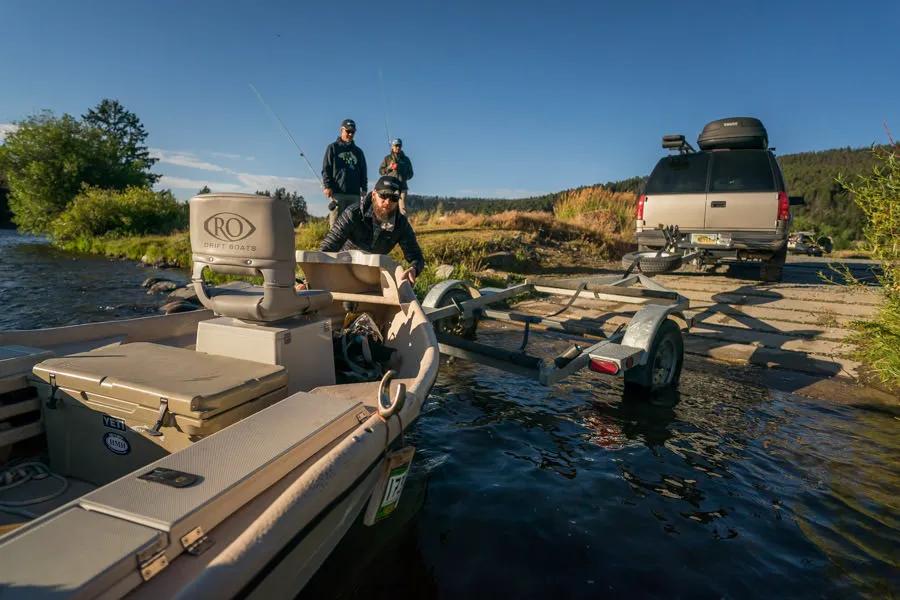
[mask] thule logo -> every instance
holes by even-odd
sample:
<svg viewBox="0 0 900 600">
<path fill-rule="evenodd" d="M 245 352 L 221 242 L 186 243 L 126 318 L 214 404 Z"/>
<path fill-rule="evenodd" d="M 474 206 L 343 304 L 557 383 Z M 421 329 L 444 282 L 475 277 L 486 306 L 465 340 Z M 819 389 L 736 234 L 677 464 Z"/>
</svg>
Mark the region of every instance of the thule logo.
<svg viewBox="0 0 900 600">
<path fill-rule="evenodd" d="M 251 222 L 244 217 L 234 213 L 223 212 L 210 216 L 204 223 L 204 228 L 207 233 L 216 239 L 226 242 L 235 242 L 245 239 L 254 233 L 256 228 Z"/>
<path fill-rule="evenodd" d="M 738 126 L 739 124 L 739 122 L 735 121 L 733 122 L 726 122 L 721 125 L 724 127 Z"/>
</svg>

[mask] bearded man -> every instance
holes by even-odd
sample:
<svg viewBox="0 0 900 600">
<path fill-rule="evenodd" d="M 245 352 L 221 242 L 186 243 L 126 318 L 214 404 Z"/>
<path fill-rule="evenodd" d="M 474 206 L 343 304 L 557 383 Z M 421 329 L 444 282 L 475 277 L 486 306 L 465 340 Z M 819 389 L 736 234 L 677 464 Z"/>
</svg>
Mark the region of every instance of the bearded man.
<svg viewBox="0 0 900 600">
<path fill-rule="evenodd" d="M 356 249 L 375 254 L 388 254 L 399 243 L 406 261 L 411 265 L 403 274 L 402 278 L 413 284 L 425 265 L 424 257 L 413 230 L 406 216 L 399 212 L 398 206 L 403 185 L 398 178 L 391 176 L 383 176 L 378 180 L 373 191 L 365 197 L 362 203 L 357 203 L 344 210 L 338 218 L 322 242 L 320 250 L 327 252 Z"/>
</svg>

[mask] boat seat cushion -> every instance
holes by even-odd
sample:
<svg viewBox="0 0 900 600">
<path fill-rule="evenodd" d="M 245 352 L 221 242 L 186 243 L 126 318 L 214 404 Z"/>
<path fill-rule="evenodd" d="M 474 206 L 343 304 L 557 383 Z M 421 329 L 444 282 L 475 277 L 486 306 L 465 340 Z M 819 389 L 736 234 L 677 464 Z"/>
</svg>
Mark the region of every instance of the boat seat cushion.
<svg viewBox="0 0 900 600">
<path fill-rule="evenodd" d="M 95 394 L 148 407 L 158 408 L 161 398 L 165 398 L 172 413 L 198 418 L 207 418 L 287 386 L 287 373 L 284 367 L 145 342 L 136 342 L 45 360 L 33 368 L 34 375 L 45 382 L 86 394 Z"/>
<path fill-rule="evenodd" d="M 279 299 L 276 306 L 268 306 L 265 302 L 265 288 L 261 286 L 248 286 L 240 288 L 232 287 L 206 288 L 208 300 L 205 305 L 219 315 L 245 320 L 258 321 L 270 321 L 317 311 L 330 305 L 333 301 L 330 292 L 323 290 L 306 290 L 296 293 L 293 288 L 282 289 L 280 293 L 269 292 Z"/>
</svg>

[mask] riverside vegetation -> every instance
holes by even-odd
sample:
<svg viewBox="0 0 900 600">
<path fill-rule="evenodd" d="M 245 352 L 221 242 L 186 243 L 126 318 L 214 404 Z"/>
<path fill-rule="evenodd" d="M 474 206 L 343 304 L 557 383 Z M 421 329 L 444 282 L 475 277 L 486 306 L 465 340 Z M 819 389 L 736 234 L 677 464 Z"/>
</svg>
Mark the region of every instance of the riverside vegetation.
<svg viewBox="0 0 900 600">
<path fill-rule="evenodd" d="M 65 249 L 189 269 L 188 209 L 168 191 L 155 192 L 151 189 L 161 176 L 150 171 L 155 163 L 146 146 L 147 133 L 138 118 L 115 100 L 105 99 L 79 118 L 45 112 L 23 119 L 0 147 L 0 199 L 7 203 L 13 222 L 21 231 L 49 235 L 56 245 Z M 421 295 L 437 278 L 435 268 L 443 263 L 453 266 L 452 277 L 473 279 L 478 283 L 504 283 L 509 273 L 581 271 L 617 258 L 633 247 L 633 218 L 636 196 L 646 178 L 634 177 L 530 198 L 511 200 L 409 196 L 409 207 L 428 265 L 415 287 Z M 886 303 L 876 322 L 858 323 L 861 352 L 883 382 L 900 386 L 900 301 L 898 297 L 898 204 L 897 145 L 861 149 L 843 149 L 779 156 L 791 194 L 805 195 L 808 204 L 796 211 L 795 227 L 833 236 L 836 249 L 863 246 L 884 264 L 882 282 Z M 281 188 L 273 194 L 290 202 L 299 249 L 317 248 L 327 229 L 327 220 L 309 216 L 304 198 Z M 503 274 L 489 268 L 498 252 L 503 257 Z"/>
</svg>

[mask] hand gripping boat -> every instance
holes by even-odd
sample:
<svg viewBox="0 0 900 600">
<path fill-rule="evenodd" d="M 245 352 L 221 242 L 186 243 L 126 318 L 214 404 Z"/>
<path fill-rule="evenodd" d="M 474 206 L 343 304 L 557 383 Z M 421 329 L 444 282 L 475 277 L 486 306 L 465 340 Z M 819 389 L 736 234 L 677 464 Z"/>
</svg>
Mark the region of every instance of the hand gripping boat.
<svg viewBox="0 0 900 600">
<path fill-rule="evenodd" d="M 0 459 L 6 460 L 0 486 L 0 568 L 0 597 L 212 597 L 293 595 L 305 584 L 364 508 L 369 524 L 395 508 L 412 449 L 398 450 L 401 431 L 415 421 L 437 375 L 439 354 L 435 333 L 399 268 L 389 257 L 352 252 L 296 252 L 288 205 L 268 197 L 238 194 L 196 196 L 190 204 L 194 287 L 207 310 L 113 322 L 0 334 Z M 203 279 L 205 271 L 262 277 L 262 285 L 209 286 Z M 294 292 L 295 265 L 304 269 L 310 290 Z"/>
</svg>

